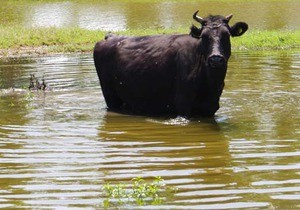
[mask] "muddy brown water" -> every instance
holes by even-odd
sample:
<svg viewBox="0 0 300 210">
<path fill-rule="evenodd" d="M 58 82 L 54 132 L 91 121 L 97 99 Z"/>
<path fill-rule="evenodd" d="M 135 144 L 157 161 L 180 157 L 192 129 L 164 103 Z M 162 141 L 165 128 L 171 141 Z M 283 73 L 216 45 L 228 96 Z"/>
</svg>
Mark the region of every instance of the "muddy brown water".
<svg viewBox="0 0 300 210">
<path fill-rule="evenodd" d="M 102 209 L 105 196 L 102 188 L 105 183 L 129 183 L 132 178 L 141 176 L 146 179 L 160 175 L 165 181 L 166 185 L 179 188 L 173 197 L 166 197 L 161 206 L 145 206 L 144 209 L 296 209 L 300 208 L 300 85 L 300 53 L 295 51 L 254 52 L 233 53 L 229 65 L 225 89 L 221 99 L 221 107 L 214 119 L 191 119 L 191 120 L 122 115 L 107 111 L 93 64 L 92 57 L 88 55 L 72 55 L 0 60 L 0 208 L 16 209 L 21 208 L 34 209 L 38 208 L 61 209 Z M 111 31 L 146 28 L 167 28 L 188 27 L 192 24 L 191 14 L 198 9 L 203 17 L 209 14 L 234 14 L 233 21 L 246 21 L 252 29 L 300 29 L 299 0 L 275 1 L 271 0 L 255 1 L 157 1 L 153 2 L 131 1 L 14 1 L 3 0 L 0 9 L 0 24 L 5 25 L 21 25 L 27 27 L 61 27 L 76 26 L 89 29 L 98 29 Z M 30 74 L 34 74 L 41 79 L 44 78 L 51 87 L 50 91 L 28 92 Z M 134 204 L 130 203 L 112 208 L 138 208 Z"/>
<path fill-rule="evenodd" d="M 196 10 L 200 10 L 199 15 L 204 16 L 211 14 L 229 15 L 231 12 L 234 16 L 232 22 L 242 21 L 246 21 L 249 25 L 251 29 L 290 29 L 300 29 L 300 15 L 299 11 L 300 5 L 300 0 L 254 0 L 246 1 L 240 0 L 228 1 L 192 0 L 188 1 L 184 0 L 143 1 L 138 0 L 114 1 L 107 1 L 103 0 L 97 1 L 92 0 L 60 1 L 49 1 L 45 0 L 41 1 L 35 1 L 31 0 L 25 1 L 21 1 L 1 0 L 0 15 L 0 23 L 4 25 L 19 25 L 27 27 L 66 27 L 75 26 L 94 30 L 96 29 L 112 31 L 117 31 L 129 29 L 134 29 L 149 28 L 153 29 L 158 28 L 172 28 L 185 27 L 189 28 L 192 22 L 192 15 Z"/>
<path fill-rule="evenodd" d="M 270 209 L 300 209 L 300 105 L 300 91 L 299 82 L 300 56 L 299 52 L 282 51 L 265 53 L 252 52 L 244 53 L 233 53 L 229 65 L 225 89 L 221 99 L 221 107 L 214 119 L 194 119 L 190 120 L 123 115 L 107 111 L 93 64 L 92 55 L 72 55 L 13 59 L 0 61 L 0 208 L 37 208 L 66 209 L 81 208 L 101 209 L 105 198 L 102 189 L 104 183 L 128 183 L 134 177 L 141 176 L 146 179 L 156 176 L 161 176 L 167 185 L 178 188 L 177 192 L 160 206 L 147 206 L 142 208 L 177 209 L 239 209 L 243 208 Z M 41 91 L 30 93 L 27 89 L 31 72 L 46 81 L 53 89 L 45 92 Z M 137 208 L 132 204 L 126 204 L 120 208 Z"/>
</svg>

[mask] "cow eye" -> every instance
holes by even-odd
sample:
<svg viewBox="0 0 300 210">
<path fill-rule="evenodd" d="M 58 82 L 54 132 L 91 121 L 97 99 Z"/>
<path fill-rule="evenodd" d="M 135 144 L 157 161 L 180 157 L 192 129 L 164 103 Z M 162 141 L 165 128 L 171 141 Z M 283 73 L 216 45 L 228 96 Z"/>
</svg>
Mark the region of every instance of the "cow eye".
<svg viewBox="0 0 300 210">
<path fill-rule="evenodd" d="M 202 34 L 201 37 L 203 41 L 209 41 L 209 35 L 207 34 Z"/>
<path fill-rule="evenodd" d="M 221 35 L 222 39 L 226 39 L 230 37 L 230 36 L 229 32 L 225 31 L 224 32 L 223 31 Z"/>
</svg>

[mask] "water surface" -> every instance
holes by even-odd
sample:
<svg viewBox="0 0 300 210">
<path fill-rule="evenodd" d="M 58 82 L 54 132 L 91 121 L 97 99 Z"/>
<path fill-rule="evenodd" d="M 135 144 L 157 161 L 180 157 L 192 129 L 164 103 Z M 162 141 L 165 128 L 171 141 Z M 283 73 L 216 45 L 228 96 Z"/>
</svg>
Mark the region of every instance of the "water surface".
<svg viewBox="0 0 300 210">
<path fill-rule="evenodd" d="M 189 120 L 122 115 L 106 111 L 91 55 L 71 55 L 1 60 L 0 66 L 0 208 L 85 208 L 102 208 L 104 197 L 102 188 L 104 183 L 128 183 L 133 177 L 141 176 L 147 179 L 153 176 L 162 176 L 166 184 L 178 188 L 173 198 L 169 198 L 160 206 L 148 206 L 144 208 L 176 209 L 239 209 L 244 207 L 262 209 L 300 209 L 300 109 L 300 91 L 299 82 L 300 54 L 296 52 L 282 52 L 254 53 L 233 53 L 229 66 L 225 89 L 221 99 L 221 107 L 214 119 L 195 119 Z M 27 89 L 31 72 L 47 81 L 53 90 L 45 92 L 36 92 L 30 93 Z"/>
<path fill-rule="evenodd" d="M 0 24 L 5 25 L 21 25 L 27 27 L 67 27 L 74 26 L 93 30 L 97 29 L 111 31 L 117 31 L 129 29 L 134 29 L 149 28 L 153 29 L 158 28 L 173 28 L 184 27 L 189 28 L 192 22 L 192 15 L 196 10 L 200 10 L 199 15 L 206 16 L 210 14 L 217 14 L 224 15 L 234 14 L 232 22 L 243 21 L 247 22 L 251 29 L 287 29 L 291 30 L 296 29 L 300 29 L 300 15 L 299 11 L 300 5 L 300 0 L 259 0 L 245 1 L 241 0 L 229 1 L 224 1 L 194 0 L 186 1 L 182 0 L 174 1 L 165 0 L 161 1 L 141 1 L 137 0 L 127 1 L 97 1 L 91 0 L 85 1 L 81 0 L 73 1 L 49 1 L 45 0 L 41 1 L 20 1 L 2 0 L 0 10 Z"/>
</svg>

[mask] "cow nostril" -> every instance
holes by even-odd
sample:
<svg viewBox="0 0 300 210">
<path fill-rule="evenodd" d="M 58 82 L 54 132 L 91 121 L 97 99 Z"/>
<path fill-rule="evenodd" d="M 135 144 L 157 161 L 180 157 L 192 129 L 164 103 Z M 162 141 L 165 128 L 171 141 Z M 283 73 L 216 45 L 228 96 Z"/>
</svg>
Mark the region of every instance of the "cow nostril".
<svg viewBox="0 0 300 210">
<path fill-rule="evenodd" d="M 217 55 L 212 55 L 214 56 L 210 56 L 208 59 L 209 65 L 213 67 L 215 67 L 220 66 L 225 64 L 225 58 L 223 56 Z"/>
<path fill-rule="evenodd" d="M 224 57 L 222 57 L 224 56 L 214 55 L 209 58 L 210 62 L 219 63 L 225 62 L 224 61 Z"/>
</svg>

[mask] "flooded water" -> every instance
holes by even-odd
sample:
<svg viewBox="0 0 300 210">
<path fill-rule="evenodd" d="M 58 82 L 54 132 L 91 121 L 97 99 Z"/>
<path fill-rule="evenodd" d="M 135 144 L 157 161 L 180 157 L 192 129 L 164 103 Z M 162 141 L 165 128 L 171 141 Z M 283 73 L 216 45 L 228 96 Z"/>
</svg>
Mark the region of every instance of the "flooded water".
<svg viewBox="0 0 300 210">
<path fill-rule="evenodd" d="M 99 1 L 92 0 L 62 1 L 46 1 L 48 0 L 38 1 L 31 0 L 25 1 L 21 1 L 1 0 L 0 15 L 0 24 L 7 25 L 21 25 L 27 27 L 67 27 L 74 26 L 93 30 L 98 29 L 110 31 L 117 31 L 129 29 L 153 28 L 167 28 L 190 27 L 192 20 L 192 14 L 199 9 L 201 17 L 210 14 L 218 14 L 225 15 L 234 14 L 232 22 L 237 21 L 246 21 L 252 29 L 256 28 L 261 29 L 300 29 L 300 15 L 299 11 L 300 5 L 300 0 L 258 0 L 246 1 L 242 0 L 226 1 L 192 0 L 188 1 L 182 0 L 145 1 L 135 0 L 128 0 L 124 1 L 118 0 L 107 1 L 103 0 Z"/>
<path fill-rule="evenodd" d="M 0 208 L 37 208 L 66 209 L 70 208 L 103 209 L 104 193 L 102 189 L 104 183 L 128 183 L 134 177 L 141 176 L 146 179 L 155 176 L 161 176 L 167 185 L 179 188 L 172 198 L 168 198 L 159 206 L 147 206 L 142 208 L 177 209 L 239 209 L 243 208 L 260 209 L 300 209 L 300 85 L 300 54 L 296 52 L 271 52 L 269 53 L 233 53 L 229 66 L 225 90 L 221 100 L 221 107 L 214 119 L 195 119 L 189 120 L 130 116 L 107 112 L 101 92 L 91 56 L 87 55 L 76 55 L 13 59 L 0 62 Z M 44 78 L 51 87 L 51 91 L 30 93 L 27 89 L 29 82 L 29 78 L 32 73 L 40 78 Z M 131 209 L 137 207 L 130 204 L 122 207 Z"/>
</svg>

